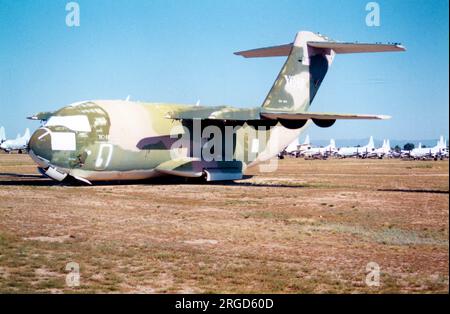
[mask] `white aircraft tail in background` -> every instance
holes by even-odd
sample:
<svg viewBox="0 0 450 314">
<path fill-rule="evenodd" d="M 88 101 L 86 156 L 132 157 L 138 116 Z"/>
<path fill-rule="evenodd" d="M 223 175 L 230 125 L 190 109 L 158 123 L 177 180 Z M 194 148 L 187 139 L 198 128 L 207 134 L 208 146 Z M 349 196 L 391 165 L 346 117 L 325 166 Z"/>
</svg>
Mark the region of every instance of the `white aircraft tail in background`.
<svg viewBox="0 0 450 314">
<path fill-rule="evenodd" d="M 0 127 L 0 144 L 4 142 L 6 140 L 6 136 L 4 127 L 2 127 L 4 126 Z"/>
<path fill-rule="evenodd" d="M 365 158 L 369 155 L 373 153 L 375 149 L 374 143 L 373 136 L 371 136 L 367 145 L 361 147 L 355 146 L 357 147 L 343 147 L 338 150 L 337 155 L 342 158 L 351 157 L 358 157 Z"/>
<path fill-rule="evenodd" d="M 336 144 L 334 139 L 330 139 L 330 146 L 329 144 L 330 148 L 331 148 L 336 151 L 337 149 Z"/>
<path fill-rule="evenodd" d="M 330 156 L 334 155 L 337 151 L 335 141 L 334 139 L 330 139 L 330 144 L 324 147 L 311 147 L 302 153 L 307 158 L 325 159 Z"/>
<path fill-rule="evenodd" d="M 446 149 L 447 147 L 447 141 L 443 138 L 445 137 L 441 135 L 439 141 L 437 142 L 437 146 L 442 149 Z"/>
<path fill-rule="evenodd" d="M 426 147 L 422 147 L 422 145 L 420 142 L 418 148 L 415 148 L 409 152 L 409 157 L 411 157 L 415 159 L 431 159 L 431 158 L 435 160 L 439 159 L 443 159 L 444 157 L 448 156 L 448 151 L 446 141 L 443 136 L 440 136 L 440 138 L 437 142 L 436 146 L 430 148 Z"/>
<path fill-rule="evenodd" d="M 1 149 L 7 152 L 16 151 L 20 153 L 27 149 L 28 143 L 30 139 L 30 131 L 27 127 L 23 136 L 20 136 L 20 134 L 17 135 L 16 139 L 12 140 L 4 140 L 0 145 L 0 149 Z"/>
<path fill-rule="evenodd" d="M 297 138 L 285 148 L 286 153 L 291 154 L 292 154 L 296 153 L 299 149 L 300 143 L 299 138 Z"/>
<path fill-rule="evenodd" d="M 383 140 L 383 144 L 381 147 L 373 149 L 371 152 L 367 153 L 366 157 L 373 158 L 375 157 L 381 159 L 386 156 L 389 156 L 391 152 L 390 142 L 389 139 L 385 139 Z"/>
<path fill-rule="evenodd" d="M 368 144 L 366 146 L 367 149 L 370 150 L 374 150 L 375 148 L 373 137 L 374 136 L 370 136 L 370 138 Z"/>
<path fill-rule="evenodd" d="M 302 145 L 305 146 L 309 146 L 310 144 L 310 138 L 309 134 L 307 135 L 306 136 L 304 142 Z"/>
<path fill-rule="evenodd" d="M 304 142 L 301 145 L 299 138 L 296 139 L 290 144 L 286 147 L 285 152 L 291 155 L 298 157 L 301 153 L 301 152 L 310 148 L 310 139 L 309 135 L 306 135 Z"/>
</svg>

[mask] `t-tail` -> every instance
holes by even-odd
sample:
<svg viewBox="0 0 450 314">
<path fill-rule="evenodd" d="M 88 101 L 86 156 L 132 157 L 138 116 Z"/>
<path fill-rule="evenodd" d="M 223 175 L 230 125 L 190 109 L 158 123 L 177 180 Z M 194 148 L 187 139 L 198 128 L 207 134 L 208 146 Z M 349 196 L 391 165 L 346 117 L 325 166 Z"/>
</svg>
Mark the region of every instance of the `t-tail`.
<svg viewBox="0 0 450 314">
<path fill-rule="evenodd" d="M 379 115 L 362 115 L 348 114 L 314 113 L 306 114 L 334 59 L 336 54 L 400 51 L 405 51 L 404 47 L 399 44 L 374 44 L 339 42 L 333 41 L 325 36 L 307 31 L 299 31 L 292 43 L 283 45 L 237 52 L 235 54 L 248 58 L 288 56 L 288 57 L 262 105 L 262 116 L 271 119 L 282 119 L 293 120 L 312 119 L 315 124 L 326 127 L 337 119 L 383 119 L 390 117 Z"/>
</svg>

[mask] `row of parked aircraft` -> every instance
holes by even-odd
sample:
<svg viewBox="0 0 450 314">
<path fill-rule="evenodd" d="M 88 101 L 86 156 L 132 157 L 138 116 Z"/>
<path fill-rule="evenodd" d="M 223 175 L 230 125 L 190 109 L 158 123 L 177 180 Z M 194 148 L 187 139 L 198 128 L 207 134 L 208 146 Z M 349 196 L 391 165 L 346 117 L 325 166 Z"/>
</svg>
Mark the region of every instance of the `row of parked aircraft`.
<svg viewBox="0 0 450 314">
<path fill-rule="evenodd" d="M 311 145 L 309 135 L 307 135 L 303 143 L 299 143 L 298 139 L 286 147 L 285 151 L 279 156 L 288 155 L 299 157 L 303 157 L 307 159 L 325 159 L 329 157 L 348 158 L 348 157 L 369 158 L 401 158 L 424 159 L 435 159 L 433 160 L 448 158 L 449 152 L 446 141 L 442 135 L 435 146 L 427 148 L 419 144 L 419 147 L 411 150 L 395 150 L 391 148 L 389 139 L 383 140 L 382 146 L 377 148 L 375 147 L 373 137 L 371 136 L 367 145 L 363 146 L 336 147 L 335 139 L 331 139 L 329 145 L 322 147 L 315 147 Z"/>
<path fill-rule="evenodd" d="M 17 151 L 18 153 L 22 153 L 22 152 L 27 150 L 28 145 L 30 138 L 30 130 L 27 128 L 22 136 L 19 133 L 15 139 L 7 139 L 4 127 L 2 127 L 4 126 L 0 127 L 0 149 L 8 153 L 13 151 Z"/>
</svg>

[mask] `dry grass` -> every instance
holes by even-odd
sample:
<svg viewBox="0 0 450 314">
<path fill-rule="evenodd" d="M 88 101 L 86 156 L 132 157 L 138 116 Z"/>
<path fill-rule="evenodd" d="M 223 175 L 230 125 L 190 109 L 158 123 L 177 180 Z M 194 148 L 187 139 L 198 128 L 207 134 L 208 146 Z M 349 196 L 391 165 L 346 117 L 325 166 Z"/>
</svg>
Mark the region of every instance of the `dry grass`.
<svg viewBox="0 0 450 314">
<path fill-rule="evenodd" d="M 106 185 L 90 187 L 62 186 L 38 177 L 28 156 L 0 154 L 0 292 L 47 292 L 51 293 L 122 292 L 146 293 L 223 292 L 303 293 L 352 292 L 368 293 L 391 292 L 448 292 L 449 234 L 448 161 L 429 162 L 392 160 L 313 160 L 287 159 L 280 161 L 278 172 L 263 174 L 252 168 L 248 173 L 254 176 L 233 184 L 181 184 L 176 182 L 156 181 L 131 185 Z M 366 263 L 375 261 L 381 266 L 381 287 L 368 287 L 364 284 Z M 81 287 L 70 288 L 65 285 L 65 264 L 72 261 L 80 263 Z M 33 174 L 19 176 L 13 174 Z"/>
</svg>

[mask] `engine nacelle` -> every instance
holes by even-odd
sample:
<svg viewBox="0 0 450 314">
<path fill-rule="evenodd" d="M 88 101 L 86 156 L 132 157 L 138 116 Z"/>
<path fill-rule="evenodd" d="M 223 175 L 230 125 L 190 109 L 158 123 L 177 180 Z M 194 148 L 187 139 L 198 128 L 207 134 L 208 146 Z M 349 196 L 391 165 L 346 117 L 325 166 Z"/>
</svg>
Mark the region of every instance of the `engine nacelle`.
<svg viewBox="0 0 450 314">
<path fill-rule="evenodd" d="M 311 120 L 315 123 L 314 124 L 322 128 L 327 128 L 332 126 L 337 121 L 334 119 L 329 120 L 319 119 L 314 119 L 314 118 Z"/>
</svg>

